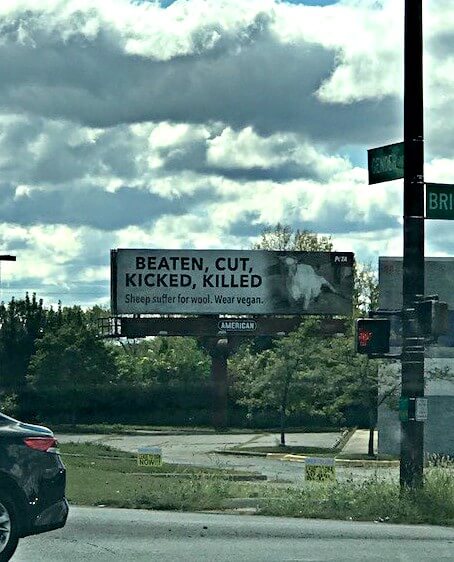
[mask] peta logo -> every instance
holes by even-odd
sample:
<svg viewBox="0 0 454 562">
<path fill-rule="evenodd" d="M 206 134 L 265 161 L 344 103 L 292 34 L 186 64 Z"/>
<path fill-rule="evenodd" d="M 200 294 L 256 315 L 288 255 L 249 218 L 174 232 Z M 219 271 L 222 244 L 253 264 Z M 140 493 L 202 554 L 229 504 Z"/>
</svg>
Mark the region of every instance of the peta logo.
<svg viewBox="0 0 454 562">
<path fill-rule="evenodd" d="M 354 258 L 354 254 L 349 252 L 342 253 L 332 252 L 331 255 L 331 262 L 333 265 L 337 265 L 351 267 L 353 266 Z"/>
</svg>

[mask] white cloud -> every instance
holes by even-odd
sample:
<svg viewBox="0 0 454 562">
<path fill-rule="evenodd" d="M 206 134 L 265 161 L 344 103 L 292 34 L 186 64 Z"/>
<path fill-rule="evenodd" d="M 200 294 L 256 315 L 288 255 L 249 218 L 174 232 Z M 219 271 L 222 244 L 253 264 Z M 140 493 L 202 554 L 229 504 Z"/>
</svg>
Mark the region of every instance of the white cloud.
<svg viewBox="0 0 454 562">
<path fill-rule="evenodd" d="M 264 139 L 255 133 L 251 127 L 247 127 L 237 133 L 227 126 L 220 135 L 210 140 L 207 155 L 207 163 L 217 167 L 247 168 L 254 167 L 262 167 L 264 168 L 273 167 L 282 162 L 283 156 L 277 152 L 286 139 L 282 137 Z"/>
</svg>

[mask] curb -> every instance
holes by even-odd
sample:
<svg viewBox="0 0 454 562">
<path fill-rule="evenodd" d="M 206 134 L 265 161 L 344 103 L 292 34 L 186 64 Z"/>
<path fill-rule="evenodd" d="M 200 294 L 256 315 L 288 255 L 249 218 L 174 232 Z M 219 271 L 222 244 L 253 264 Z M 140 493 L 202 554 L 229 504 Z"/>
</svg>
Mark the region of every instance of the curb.
<svg viewBox="0 0 454 562">
<path fill-rule="evenodd" d="M 333 447 L 333 450 L 342 451 L 348 443 L 355 433 L 357 429 L 356 427 L 352 428 L 349 428 L 344 430 L 341 435 L 335 443 Z"/>
<path fill-rule="evenodd" d="M 336 458 L 334 456 L 335 465 L 341 467 L 364 468 L 385 467 L 383 468 L 400 467 L 400 461 L 396 460 L 360 460 Z M 271 456 L 279 460 L 304 463 L 307 458 L 317 457 L 317 455 L 282 455 L 270 453 Z"/>
<path fill-rule="evenodd" d="M 74 431 L 69 431 L 55 430 L 54 432 L 56 436 L 61 435 L 69 436 L 92 435 L 104 437 L 119 436 L 164 436 L 207 435 L 216 435 L 217 433 L 213 431 L 177 431 L 165 430 L 161 431 L 157 430 L 156 431 L 150 430 L 132 430 L 103 432 L 83 431 L 78 432 Z M 225 433 L 222 432 L 217 434 L 223 435 Z M 235 435 L 238 433 L 233 433 L 231 434 Z"/>
<path fill-rule="evenodd" d="M 306 458 L 318 457 L 318 454 L 308 455 L 301 455 L 278 453 L 265 453 L 244 451 L 222 450 L 216 450 L 212 453 L 226 455 L 242 456 L 259 457 L 290 462 L 297 462 L 304 463 Z M 335 458 L 335 465 L 340 467 L 363 468 L 375 468 L 373 467 L 391 468 L 400 466 L 400 460 L 363 460 L 353 459 Z"/>
<path fill-rule="evenodd" d="M 343 459 L 336 459 L 336 464 L 340 466 L 348 467 L 369 468 L 379 467 L 386 468 L 397 468 L 401 465 L 399 460 L 365 460 Z"/>
<path fill-rule="evenodd" d="M 94 431 L 87 427 L 83 428 L 65 427 L 61 425 L 42 422 L 45 425 L 49 426 L 57 436 L 58 434 L 69 435 L 118 435 L 122 436 L 147 435 L 153 436 L 160 435 L 164 436 L 181 435 L 242 435 L 246 434 L 257 435 L 265 435 L 278 432 L 279 428 L 235 428 L 223 430 L 216 430 L 212 428 L 188 428 L 146 429 L 132 429 L 114 430 L 111 428 L 107 429 L 98 428 L 100 431 Z M 331 428 L 316 428 L 318 431 L 310 431 L 311 428 L 290 428 L 286 430 L 287 434 L 304 432 L 308 430 L 312 433 L 326 433 L 339 431 Z"/>
<path fill-rule="evenodd" d="M 230 449 L 226 449 L 224 450 L 214 450 L 209 453 L 210 454 L 228 455 L 235 456 L 258 457 L 266 457 L 275 453 L 257 452 L 245 451 Z"/>
</svg>

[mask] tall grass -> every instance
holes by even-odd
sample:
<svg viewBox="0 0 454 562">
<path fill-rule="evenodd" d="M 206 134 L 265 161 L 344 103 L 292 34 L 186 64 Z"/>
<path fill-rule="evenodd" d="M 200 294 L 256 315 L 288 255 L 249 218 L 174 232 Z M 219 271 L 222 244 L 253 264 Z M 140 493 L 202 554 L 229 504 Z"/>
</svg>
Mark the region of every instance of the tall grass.
<svg viewBox="0 0 454 562">
<path fill-rule="evenodd" d="M 354 520 L 369 520 L 400 523 L 420 523 L 444 525 L 454 525 L 454 464 L 451 460 L 439 457 L 429 460 L 425 473 L 423 488 L 415 492 L 407 491 L 401 492 L 399 484 L 389 479 L 376 476 L 364 481 L 352 478 L 345 481 L 305 482 L 298 486 L 271 482 L 260 484 L 235 482 L 231 480 L 232 473 L 221 468 L 203 469 L 179 465 L 165 465 L 159 469 L 164 472 L 175 472 L 175 478 L 159 478 L 147 472 L 159 472 L 158 468 L 137 467 L 134 455 L 97 444 L 64 444 L 61 449 L 68 454 L 62 458 L 67 466 L 68 480 L 67 495 L 71 503 L 82 505 L 106 505 L 119 507 L 186 510 L 190 511 L 223 509 L 228 498 L 254 498 L 261 514 L 278 516 Z M 182 473 L 186 475 L 184 479 L 177 478 Z"/>
<path fill-rule="evenodd" d="M 282 491 L 281 499 L 273 498 L 263 504 L 261 513 L 268 515 L 356 520 L 372 520 L 384 522 L 454 525 L 454 470 L 452 466 L 437 466 L 426 469 L 423 488 L 417 491 L 401 491 L 398 483 L 378 477 L 374 477 L 362 482 L 351 479 L 343 482 L 325 483 L 307 483 L 302 489 L 288 488 Z"/>
</svg>

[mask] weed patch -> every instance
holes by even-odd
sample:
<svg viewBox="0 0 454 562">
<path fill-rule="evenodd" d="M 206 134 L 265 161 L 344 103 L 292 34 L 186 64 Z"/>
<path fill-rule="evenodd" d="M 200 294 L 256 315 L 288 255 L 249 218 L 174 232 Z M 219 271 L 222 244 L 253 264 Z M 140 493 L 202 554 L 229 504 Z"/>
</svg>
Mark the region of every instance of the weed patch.
<svg viewBox="0 0 454 562">
<path fill-rule="evenodd" d="M 398 483 L 375 476 L 363 482 L 353 480 L 331 483 L 308 483 L 299 489 L 289 487 L 281 490 L 281 497 L 271 499 L 263 504 L 261 514 L 297 517 L 354 520 L 371 520 L 383 522 L 406 523 L 417 523 L 454 525 L 454 471 L 448 468 L 434 467 L 426 470 L 424 488 L 416 492 L 409 491 L 401 493 Z"/>
<path fill-rule="evenodd" d="M 268 481 L 264 484 L 232 481 L 232 472 L 221 468 L 203 469 L 192 466 L 165 464 L 161 467 L 138 467 L 135 455 L 98 444 L 65 444 L 60 446 L 67 469 L 67 495 L 70 502 L 81 505 L 197 511 L 202 510 L 223 510 L 226 500 L 235 498 L 248 499 L 259 498 L 259 513 L 265 515 L 312 518 L 448 525 L 454 525 L 454 467 L 452 462 L 432 463 L 426 468 L 424 487 L 417 492 L 401 492 L 398 483 L 376 475 L 364 481 L 352 479 L 344 481 L 305 482 L 296 487 Z M 159 477 L 158 471 L 165 473 L 168 477 Z"/>
</svg>

